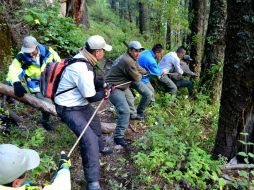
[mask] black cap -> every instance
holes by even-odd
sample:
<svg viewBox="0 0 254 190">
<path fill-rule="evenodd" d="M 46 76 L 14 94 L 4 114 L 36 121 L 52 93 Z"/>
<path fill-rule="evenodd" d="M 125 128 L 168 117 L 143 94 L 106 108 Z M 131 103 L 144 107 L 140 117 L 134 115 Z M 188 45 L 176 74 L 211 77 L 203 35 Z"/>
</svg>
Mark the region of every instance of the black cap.
<svg viewBox="0 0 254 190">
<path fill-rule="evenodd" d="M 193 60 L 189 55 L 185 55 L 183 59 L 185 61 L 193 61 Z"/>
</svg>

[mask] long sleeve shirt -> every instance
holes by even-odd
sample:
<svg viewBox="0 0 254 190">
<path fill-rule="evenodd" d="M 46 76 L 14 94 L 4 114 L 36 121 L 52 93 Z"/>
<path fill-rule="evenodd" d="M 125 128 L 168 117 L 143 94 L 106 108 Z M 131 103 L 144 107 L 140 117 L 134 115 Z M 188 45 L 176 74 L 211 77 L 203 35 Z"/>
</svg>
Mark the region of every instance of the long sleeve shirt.
<svg viewBox="0 0 254 190">
<path fill-rule="evenodd" d="M 106 82 L 110 84 L 119 85 L 127 82 L 134 81 L 138 81 L 141 79 L 141 75 L 139 72 L 135 62 L 136 62 L 127 52 L 116 59 L 113 63 L 113 64 L 106 77 Z M 130 86 L 128 85 L 124 85 L 120 87 L 118 88 L 124 90 L 128 88 Z"/>
<path fill-rule="evenodd" d="M 158 65 L 156 61 L 155 55 L 153 51 L 151 50 L 146 50 L 142 52 L 138 59 L 138 63 L 142 68 L 146 69 L 146 70 L 150 75 L 161 76 L 162 74 L 162 70 Z M 150 78 L 148 74 L 147 75 L 143 75 L 141 81 L 146 84 L 149 82 Z"/>
<path fill-rule="evenodd" d="M 159 64 L 159 66 L 161 69 L 166 70 L 166 73 L 171 73 L 176 72 L 180 74 L 183 74 L 183 71 L 180 65 L 180 61 L 179 57 L 178 57 L 176 52 L 169 52 L 169 53 L 165 55 L 162 59 Z"/>
</svg>

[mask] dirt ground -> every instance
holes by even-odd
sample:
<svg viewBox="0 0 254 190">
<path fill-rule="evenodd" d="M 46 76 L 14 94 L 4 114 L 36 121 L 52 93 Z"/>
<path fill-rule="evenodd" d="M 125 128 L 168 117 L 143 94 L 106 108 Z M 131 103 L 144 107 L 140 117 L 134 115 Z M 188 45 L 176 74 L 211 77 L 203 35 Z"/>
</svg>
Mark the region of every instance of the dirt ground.
<svg viewBox="0 0 254 190">
<path fill-rule="evenodd" d="M 108 190 L 129 189 L 127 190 L 136 189 L 148 189 L 145 187 L 141 188 L 137 178 L 138 174 L 138 171 L 133 162 L 132 157 L 133 154 L 138 151 L 138 150 L 130 144 L 135 140 L 142 137 L 144 133 L 147 128 L 144 122 L 140 121 L 131 121 L 129 127 L 126 131 L 125 136 L 129 144 L 129 149 L 127 150 L 120 146 L 114 144 L 113 139 L 113 134 L 103 134 L 103 138 L 106 146 L 113 148 L 113 153 L 109 155 L 101 155 L 100 164 L 101 162 L 101 178 L 100 183 L 103 190 Z M 73 190 L 85 190 L 85 183 L 83 169 L 80 155 L 77 149 L 72 159 L 74 164 L 73 165 L 72 176 Z M 99 111 L 99 115 L 102 122 L 111 123 L 115 123 L 116 118 L 116 114 L 113 110 L 112 104 L 108 101 L 104 103 Z M 94 105 L 95 107 L 98 105 Z"/>
</svg>

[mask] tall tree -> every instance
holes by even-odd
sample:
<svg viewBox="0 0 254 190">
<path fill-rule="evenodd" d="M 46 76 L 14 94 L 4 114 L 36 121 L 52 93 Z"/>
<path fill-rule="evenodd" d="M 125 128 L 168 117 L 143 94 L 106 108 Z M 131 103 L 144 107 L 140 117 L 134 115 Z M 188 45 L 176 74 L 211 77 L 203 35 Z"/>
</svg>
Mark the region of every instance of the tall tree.
<svg viewBox="0 0 254 190">
<path fill-rule="evenodd" d="M 88 13 L 87 4 L 86 0 L 67 0 L 66 3 L 66 16 L 72 17 L 77 25 L 81 24 L 85 26 L 85 27 L 89 27 Z"/>
<path fill-rule="evenodd" d="M 12 38 L 10 29 L 3 15 L 0 12 L 0 26 L 1 24 L 0 31 L 1 35 L 0 36 L 0 42 L 1 46 L 0 51 L 0 70 L 2 70 L 4 66 L 5 63 L 9 64 L 11 60 L 10 61 L 11 56 L 12 42 Z"/>
<path fill-rule="evenodd" d="M 166 49 L 171 49 L 171 25 L 170 27 L 171 23 L 169 19 L 167 22 L 166 38 Z"/>
<path fill-rule="evenodd" d="M 209 92 L 213 101 L 219 100 L 221 94 L 222 76 L 222 71 L 224 59 L 225 43 L 225 27 L 227 12 L 227 4 L 226 0 L 211 0 L 210 16 L 209 17 L 208 26 L 205 45 L 205 52 L 201 67 L 201 87 L 205 88 L 205 91 Z"/>
<path fill-rule="evenodd" d="M 249 140 L 253 142 L 254 112 L 253 114 L 254 78 L 254 57 L 253 59 L 254 51 L 254 27 L 253 23 L 254 13 L 254 1 L 252 0 L 239 1 L 231 0 L 227 0 L 228 11 L 227 14 L 228 15 L 226 31 L 226 41 L 225 58 L 223 74 L 223 80 L 220 112 L 217 136 L 214 149 L 213 155 L 216 159 L 220 154 L 230 159 L 235 156 L 238 151 L 239 145 L 238 139 L 240 138 L 240 132 L 242 131 L 249 132 Z"/>
<path fill-rule="evenodd" d="M 204 36 L 206 32 L 205 30 L 206 28 L 205 24 L 207 17 L 206 19 L 207 11 L 207 5 L 209 0 L 192 0 L 191 4 L 192 6 L 190 10 L 192 10 L 193 14 L 193 18 L 191 24 L 191 32 L 192 42 L 190 54 L 191 56 L 194 60 L 190 66 L 193 68 L 196 73 L 200 73 L 201 69 L 201 64 L 202 52 L 204 44 Z"/>
<path fill-rule="evenodd" d="M 110 5 L 112 10 L 116 11 L 116 0 L 110 0 Z"/>
<path fill-rule="evenodd" d="M 140 33 L 143 34 L 148 31 L 148 9 L 146 3 L 139 1 L 139 25 Z"/>
</svg>

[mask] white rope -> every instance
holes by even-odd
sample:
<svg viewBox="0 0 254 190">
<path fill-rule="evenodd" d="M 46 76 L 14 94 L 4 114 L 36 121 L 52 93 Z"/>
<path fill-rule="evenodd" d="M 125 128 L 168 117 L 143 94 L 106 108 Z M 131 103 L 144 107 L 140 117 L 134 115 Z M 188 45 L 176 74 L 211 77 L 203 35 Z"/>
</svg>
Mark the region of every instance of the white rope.
<svg viewBox="0 0 254 190">
<path fill-rule="evenodd" d="M 70 157 L 72 153 L 82 137 L 89 126 L 94 117 L 98 111 L 101 105 L 103 104 L 104 100 L 105 99 L 102 99 L 98 106 L 91 117 L 86 125 L 83 130 L 79 137 L 76 141 L 72 148 L 71 149 L 68 154 L 68 157 Z M 123 83 L 115 86 L 116 87 L 118 87 L 129 84 L 133 81 L 128 81 L 130 82 Z"/>
</svg>

